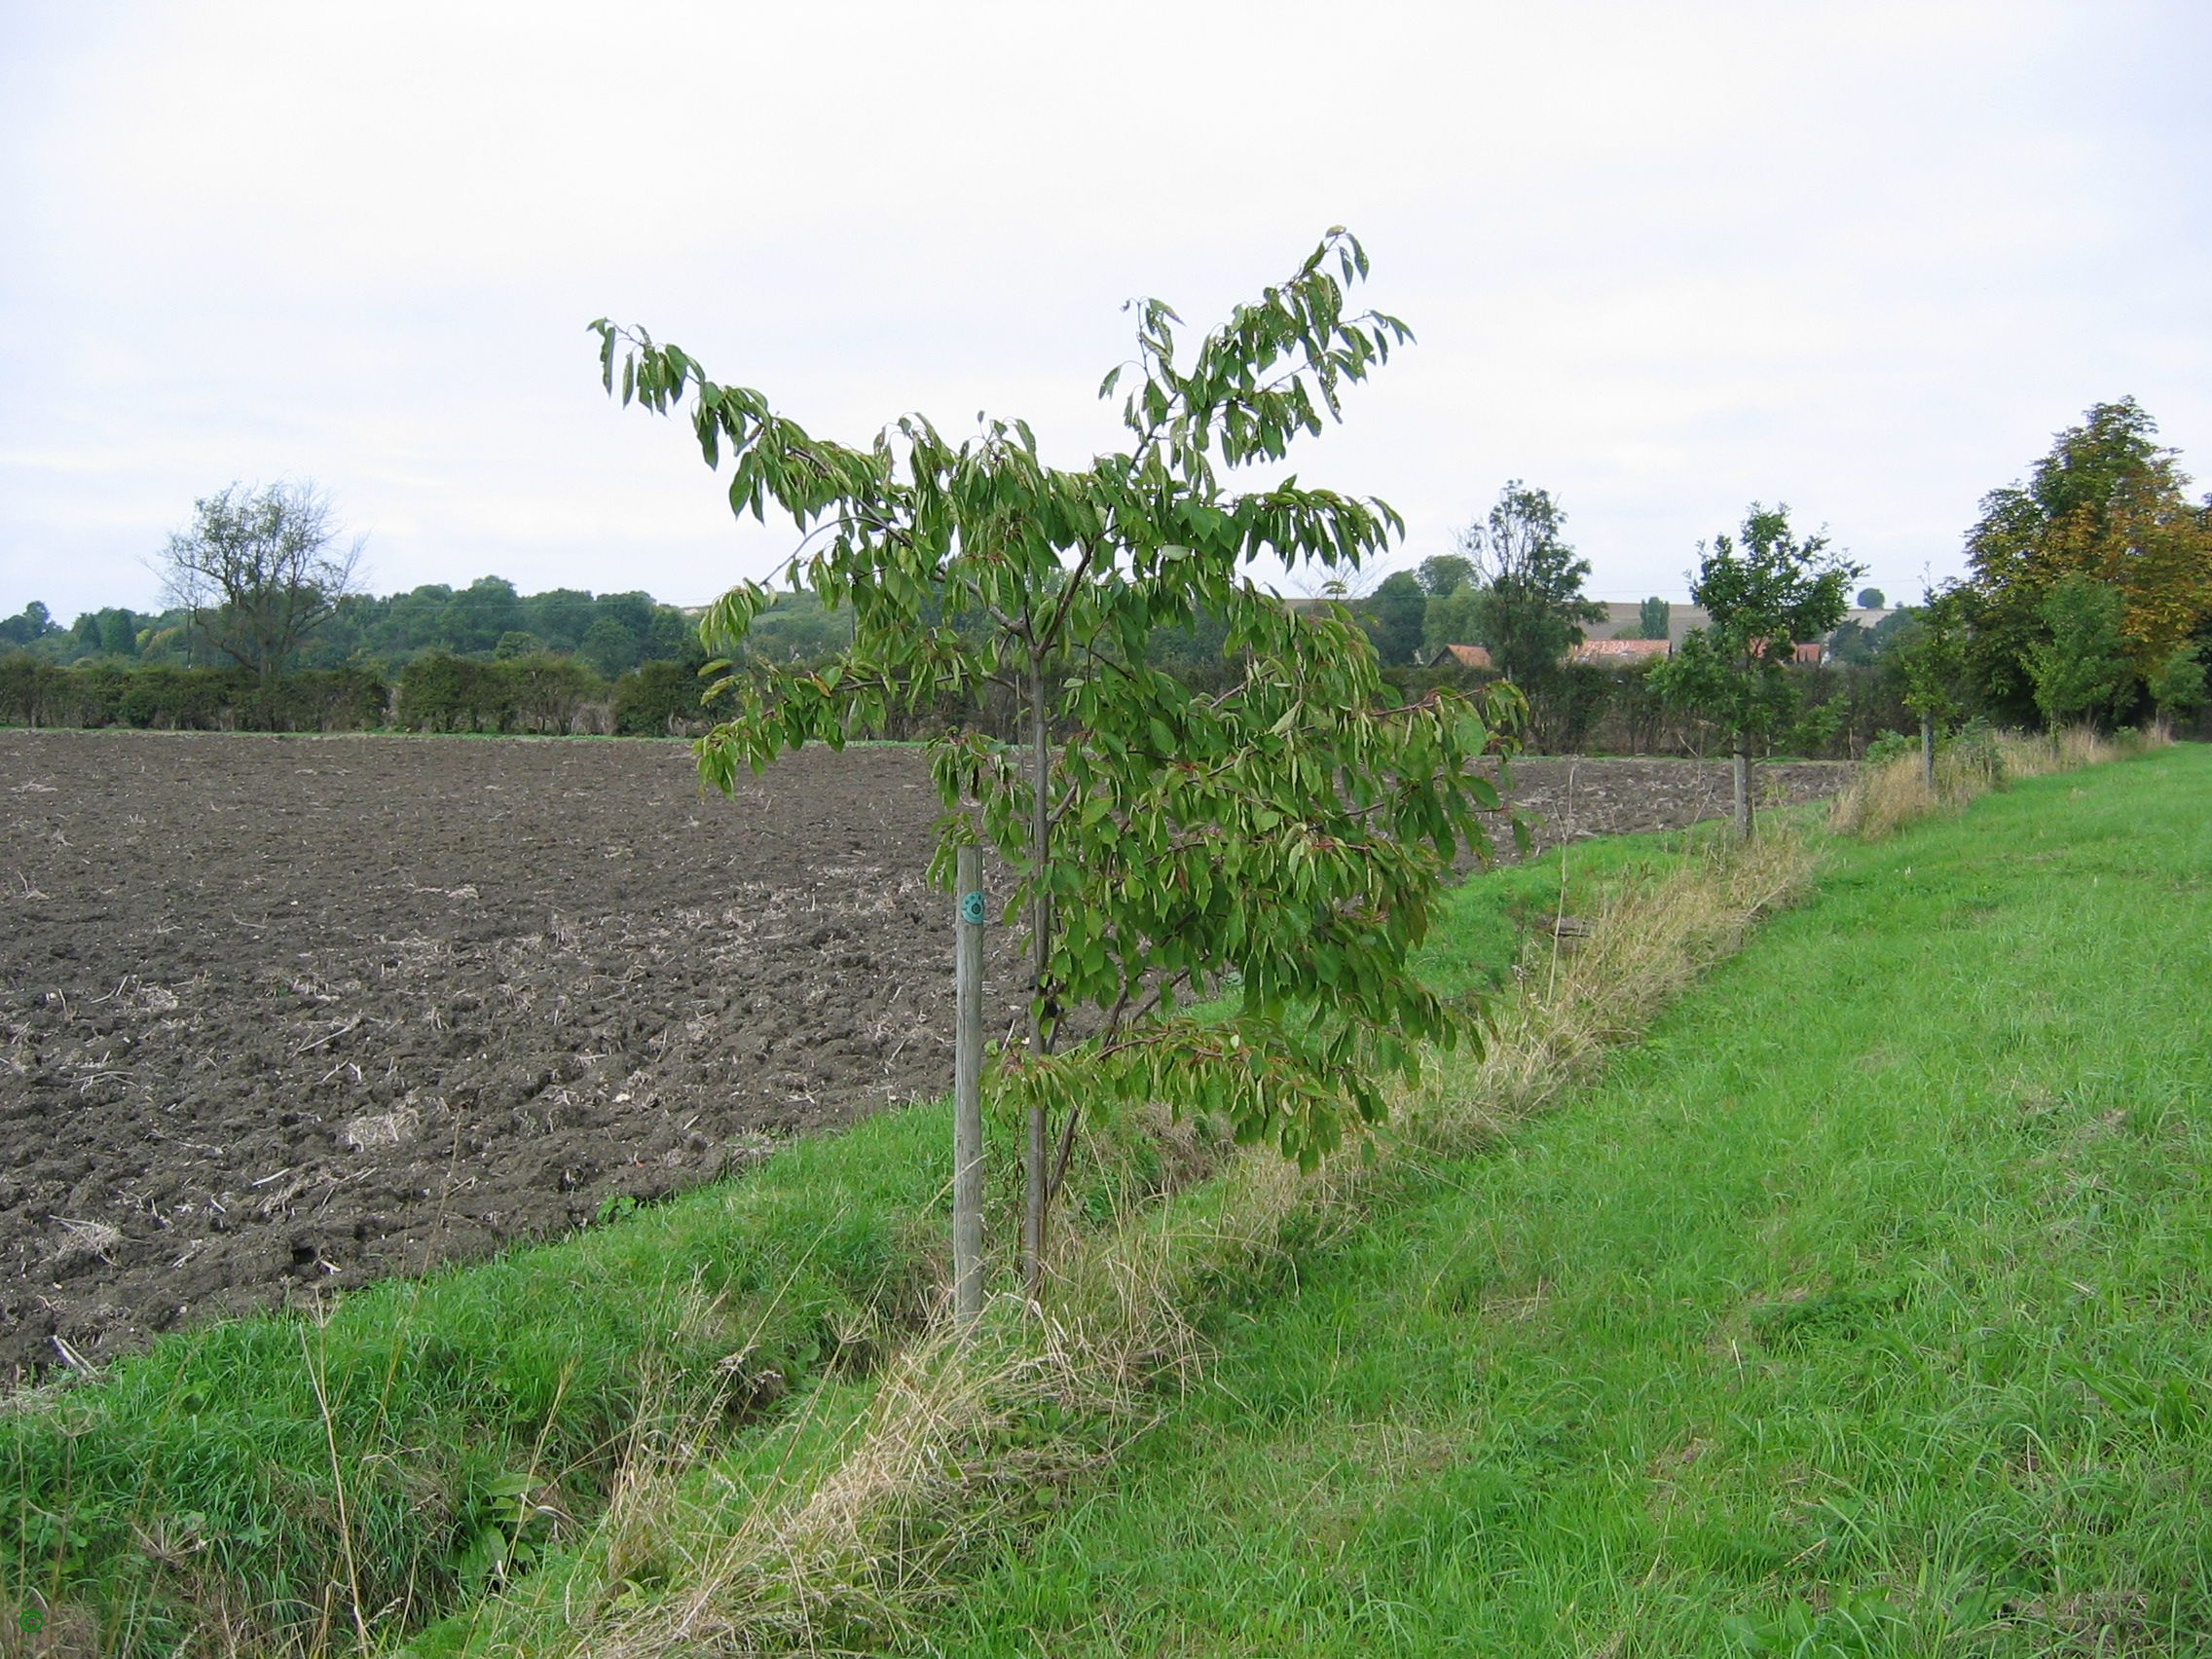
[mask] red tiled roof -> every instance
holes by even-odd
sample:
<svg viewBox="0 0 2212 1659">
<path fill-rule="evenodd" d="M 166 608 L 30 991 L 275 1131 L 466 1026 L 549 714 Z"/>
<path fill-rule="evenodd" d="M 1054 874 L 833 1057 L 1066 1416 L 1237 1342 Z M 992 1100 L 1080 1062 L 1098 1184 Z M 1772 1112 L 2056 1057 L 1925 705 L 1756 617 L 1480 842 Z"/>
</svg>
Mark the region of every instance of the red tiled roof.
<svg viewBox="0 0 2212 1659">
<path fill-rule="evenodd" d="M 1441 666 L 1448 655 L 1464 668 L 1489 670 L 1493 666 L 1490 652 L 1484 646 L 1453 644 L 1441 646 L 1430 660 L 1429 667 Z"/>
</svg>

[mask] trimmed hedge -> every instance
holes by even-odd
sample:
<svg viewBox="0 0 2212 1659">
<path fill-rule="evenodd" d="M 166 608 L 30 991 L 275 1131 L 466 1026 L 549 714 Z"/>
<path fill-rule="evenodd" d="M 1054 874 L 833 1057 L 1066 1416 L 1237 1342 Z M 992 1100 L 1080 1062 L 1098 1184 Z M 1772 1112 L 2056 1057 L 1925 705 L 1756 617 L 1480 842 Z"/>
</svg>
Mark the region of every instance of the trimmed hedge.
<svg viewBox="0 0 2212 1659">
<path fill-rule="evenodd" d="M 266 682 L 243 670 L 158 666 L 127 667 L 106 662 L 64 669 L 22 651 L 0 656 L 0 725 L 218 731 L 345 731 L 384 725 L 387 717 L 391 689 L 382 675 L 369 668 L 302 671 Z"/>
<path fill-rule="evenodd" d="M 715 709 L 727 702 L 726 694 L 712 707 L 701 702 L 710 681 L 702 679 L 694 662 L 651 661 L 619 678 L 613 689 L 613 722 L 617 734 L 641 736 L 695 736 L 707 729 L 715 718 Z"/>
<path fill-rule="evenodd" d="M 491 661 L 435 653 L 415 658 L 392 682 L 372 666 L 302 671 L 265 684 L 244 671 L 94 663 L 65 669 L 26 651 L 0 653 L 0 725 L 181 730 L 344 731 L 392 726 L 426 732 L 497 734 L 697 736 L 721 713 L 721 703 L 702 705 L 706 684 L 693 662 L 652 661 L 608 682 L 577 658 L 541 652 Z M 1530 742 L 1535 752 L 1652 755 L 1718 754 L 1725 745 L 1709 723 L 1665 706 L 1648 688 L 1646 666 L 1571 665 L 1552 676 L 1530 695 Z M 1838 666 L 1805 672 L 1800 718 L 1773 745 L 1778 752 L 1851 756 L 1883 731 L 1916 729 L 1899 698 L 1895 678 L 1872 668 Z M 912 713 L 893 710 L 868 737 L 917 740 L 959 726 L 1014 742 L 1023 735 L 1022 709 L 1003 687 L 992 686 L 977 701 L 942 697 Z M 1410 703 L 1438 685 L 1470 690 L 1495 676 L 1456 666 L 1383 669 L 1384 697 Z M 1229 664 L 1179 666 L 1174 676 L 1200 693 L 1219 692 L 1234 679 Z"/>
<path fill-rule="evenodd" d="M 531 733 L 545 735 L 610 735 L 615 728 L 608 683 L 575 658 L 539 653 L 488 662 L 434 652 L 412 660 L 399 674 L 395 722 L 408 729 L 432 732 Z"/>
</svg>

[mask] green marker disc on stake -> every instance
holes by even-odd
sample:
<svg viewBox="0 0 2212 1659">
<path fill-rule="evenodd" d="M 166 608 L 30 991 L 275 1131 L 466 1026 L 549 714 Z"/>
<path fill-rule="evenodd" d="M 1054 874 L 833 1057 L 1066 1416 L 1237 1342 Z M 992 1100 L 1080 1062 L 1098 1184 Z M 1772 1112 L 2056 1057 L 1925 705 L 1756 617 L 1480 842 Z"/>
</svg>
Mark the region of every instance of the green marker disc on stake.
<svg viewBox="0 0 2212 1659">
<path fill-rule="evenodd" d="M 962 896 L 960 906 L 961 917 L 964 922 L 977 925 L 983 924 L 985 917 L 984 896 L 978 891 L 972 891 Z"/>
</svg>

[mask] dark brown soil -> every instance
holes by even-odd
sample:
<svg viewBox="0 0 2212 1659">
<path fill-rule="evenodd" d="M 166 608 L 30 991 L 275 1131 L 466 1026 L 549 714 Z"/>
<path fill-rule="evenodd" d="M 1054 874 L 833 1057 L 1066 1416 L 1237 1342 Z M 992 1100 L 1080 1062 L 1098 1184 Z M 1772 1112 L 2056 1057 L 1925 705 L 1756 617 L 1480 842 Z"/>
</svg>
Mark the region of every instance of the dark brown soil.
<svg viewBox="0 0 2212 1659">
<path fill-rule="evenodd" d="M 1559 757 L 1519 760 L 1511 765 L 1512 799 L 1518 810 L 1533 821 L 1531 839 L 1536 851 L 1594 835 L 1672 830 L 1729 815 L 1733 799 L 1730 764 L 1670 758 Z M 1753 769 L 1754 801 L 1761 807 L 1825 798 L 1838 792 L 1852 773 L 1850 763 L 1822 761 L 1760 762 Z M 1515 845 L 1508 831 L 1497 835 L 1501 857 L 1510 861 Z"/>
<path fill-rule="evenodd" d="M 0 1380 L 75 1355 L 96 1361 L 180 1323 L 274 1306 L 571 1229 L 621 1195 L 647 1198 L 717 1175 L 788 1133 L 832 1127 L 898 1101 L 943 1092 L 950 1081 L 950 899 L 924 886 L 937 804 L 918 750 L 803 751 L 727 799 L 700 796 L 687 749 L 668 744 L 2 732 L 0 744 Z M 1679 825 L 1726 810 L 1725 766 L 1610 760 L 1527 762 L 1514 769 L 1522 802 L 1547 819 L 1543 840 Z M 1022 1002 L 1014 930 L 994 930 L 992 1029 L 1013 1029 Z M 1827 793 L 1842 769 L 1806 764 L 1764 771 L 1795 796 Z"/>
</svg>

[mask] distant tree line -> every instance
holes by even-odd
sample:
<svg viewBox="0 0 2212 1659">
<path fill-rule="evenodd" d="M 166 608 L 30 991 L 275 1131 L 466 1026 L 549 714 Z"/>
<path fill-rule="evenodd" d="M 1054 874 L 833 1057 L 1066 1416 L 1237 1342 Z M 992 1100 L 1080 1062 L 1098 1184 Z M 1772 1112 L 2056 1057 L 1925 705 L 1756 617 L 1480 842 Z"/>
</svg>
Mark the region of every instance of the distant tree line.
<svg viewBox="0 0 2212 1659">
<path fill-rule="evenodd" d="M 1970 573 L 1865 626 L 1843 618 L 1843 597 L 1859 569 L 1755 502 L 1738 534 L 1701 545 L 1692 593 L 1728 596 L 1669 662 L 1597 663 L 1570 654 L 1604 613 L 1583 591 L 1592 568 L 1565 537 L 1565 512 L 1548 491 L 1515 480 L 1453 546 L 1358 593 L 1337 582 L 1295 604 L 1345 606 L 1375 646 L 1391 696 L 1508 677 L 1528 699 L 1530 746 L 1549 751 L 1856 755 L 1882 733 L 1982 719 L 2004 724 L 2201 719 L 2212 640 L 2212 497 L 2198 500 L 2147 413 L 2131 399 L 2091 407 L 2022 481 L 1989 494 L 1967 539 Z M 439 731 L 681 733 L 705 727 L 703 651 L 693 617 L 642 592 L 520 591 L 498 575 L 382 597 L 352 591 L 355 544 L 345 544 L 313 487 L 233 488 L 203 500 L 167 549 L 169 606 L 159 613 L 106 607 L 61 626 L 38 601 L 0 622 L 0 722 L 208 729 L 351 729 L 390 724 Z M 747 633 L 737 661 L 819 664 L 851 645 L 852 616 L 805 591 L 779 593 Z M 1148 635 L 1147 663 L 1196 683 L 1228 676 L 1226 620 L 1201 608 Z M 950 722 L 1014 729 L 987 698 L 976 707 L 920 710 L 878 735 L 912 736 Z M 1669 639 L 1671 605 L 1647 598 L 1623 638 Z M 1769 635 L 1826 639 L 1819 668 L 1789 666 Z M 1429 666 L 1447 645 L 1481 645 L 1492 667 Z M 1861 608 L 1880 610 L 1880 590 L 1859 590 Z M 932 606 L 931 624 L 972 625 Z"/>
<path fill-rule="evenodd" d="M 644 662 L 700 656 L 693 628 L 682 612 L 641 592 L 600 594 L 571 588 L 522 595 L 511 581 L 495 574 L 458 589 L 435 583 L 387 597 L 351 593 L 341 597 L 272 671 L 367 664 L 393 672 L 418 656 L 436 653 L 488 660 L 541 653 L 575 657 L 608 679 Z M 43 604 L 33 602 L 19 614 L 0 622 L 0 649 L 19 648 L 63 667 L 91 661 L 180 667 L 240 666 L 180 606 L 150 613 L 115 607 L 82 614 L 67 628 L 55 621 Z"/>
</svg>

